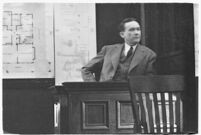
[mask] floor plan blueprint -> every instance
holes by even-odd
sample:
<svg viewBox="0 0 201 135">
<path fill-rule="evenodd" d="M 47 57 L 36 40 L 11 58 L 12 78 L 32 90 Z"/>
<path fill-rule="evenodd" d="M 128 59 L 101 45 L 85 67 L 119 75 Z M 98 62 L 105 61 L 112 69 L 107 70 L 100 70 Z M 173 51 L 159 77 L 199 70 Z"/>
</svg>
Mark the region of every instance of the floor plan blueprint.
<svg viewBox="0 0 201 135">
<path fill-rule="evenodd" d="M 3 41 L 2 45 L 3 53 L 3 77 L 6 78 L 48 78 L 54 76 L 54 63 L 53 28 L 53 6 L 46 4 L 34 4 L 22 3 L 18 4 L 14 3 L 8 3 L 4 4 L 3 17 Z"/>
</svg>

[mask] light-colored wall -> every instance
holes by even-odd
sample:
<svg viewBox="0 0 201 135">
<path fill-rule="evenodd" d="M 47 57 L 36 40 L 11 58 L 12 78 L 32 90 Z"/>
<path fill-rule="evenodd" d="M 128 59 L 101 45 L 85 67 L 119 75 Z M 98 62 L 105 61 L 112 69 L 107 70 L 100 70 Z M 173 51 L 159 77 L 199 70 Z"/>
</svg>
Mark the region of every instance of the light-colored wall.
<svg viewBox="0 0 201 135">
<path fill-rule="evenodd" d="M 65 81 L 82 81 L 80 71 L 81 67 L 87 63 L 91 58 L 95 56 L 96 52 L 95 6 L 95 3 L 75 4 L 67 4 L 62 3 L 58 4 L 44 3 L 9 3 L 3 5 L 3 74 L 3 78 L 55 78 L 57 86 L 58 85 Z"/>
</svg>

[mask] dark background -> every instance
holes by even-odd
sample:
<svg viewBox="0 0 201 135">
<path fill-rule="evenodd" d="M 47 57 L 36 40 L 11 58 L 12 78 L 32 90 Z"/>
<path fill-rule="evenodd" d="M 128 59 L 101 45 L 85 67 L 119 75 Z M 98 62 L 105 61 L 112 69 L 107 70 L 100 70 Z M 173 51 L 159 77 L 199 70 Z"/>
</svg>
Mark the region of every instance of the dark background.
<svg viewBox="0 0 201 135">
<path fill-rule="evenodd" d="M 158 74 L 184 74 L 190 70 L 191 74 L 194 75 L 194 31 L 193 8 L 193 4 L 178 4 L 174 3 L 170 4 L 166 4 L 161 4 L 96 4 L 97 32 L 97 53 L 105 45 L 110 45 L 116 43 L 123 42 L 119 35 L 117 27 L 121 20 L 128 17 L 134 17 L 138 19 L 141 24 L 142 30 L 142 44 L 150 48 L 157 53 L 158 57 Z M 184 63 L 188 61 L 188 64 Z M 186 66 L 190 65 L 190 67 Z"/>
<path fill-rule="evenodd" d="M 116 43 L 123 42 L 119 35 L 117 28 L 120 21 L 127 17 L 135 17 L 140 21 L 142 29 L 142 44 L 150 48 L 157 53 L 158 57 L 156 66 L 158 74 L 162 75 L 167 74 L 180 74 L 186 76 L 186 89 L 183 96 L 184 102 L 184 130 L 191 132 L 197 131 L 198 116 L 197 112 L 198 106 L 198 100 L 196 83 L 198 78 L 195 79 L 195 70 L 194 47 L 194 32 L 193 9 L 193 4 L 180 3 L 180 4 L 173 3 L 165 4 L 156 3 L 148 4 L 134 4 L 130 3 L 126 4 L 96 4 L 97 53 L 104 45 L 108 45 Z M 5 132 L 12 133 L 54 133 L 53 115 L 54 117 L 53 108 L 53 96 L 48 88 L 54 85 L 55 80 L 46 78 L 40 79 L 3 79 L 3 128 Z"/>
<path fill-rule="evenodd" d="M 97 30 L 97 51 L 99 51 L 104 45 L 108 45 L 120 42 L 123 42 L 119 35 L 117 27 L 120 21 L 125 18 L 130 17 L 135 17 L 141 23 L 142 31 L 142 39 L 141 44 L 145 45 L 155 51 L 158 56 L 156 64 L 157 73 L 160 75 L 164 75 L 177 74 L 184 75 L 186 79 L 186 87 L 185 92 L 183 96 L 184 104 L 184 119 L 185 117 L 184 126 L 184 130 L 189 131 L 197 131 L 198 115 L 198 94 L 196 85 L 197 81 L 195 79 L 195 69 L 194 46 L 194 23 L 193 8 L 193 4 L 181 3 L 171 3 L 167 4 L 163 3 L 154 3 L 150 4 L 146 3 L 146 4 L 96 4 Z"/>
</svg>

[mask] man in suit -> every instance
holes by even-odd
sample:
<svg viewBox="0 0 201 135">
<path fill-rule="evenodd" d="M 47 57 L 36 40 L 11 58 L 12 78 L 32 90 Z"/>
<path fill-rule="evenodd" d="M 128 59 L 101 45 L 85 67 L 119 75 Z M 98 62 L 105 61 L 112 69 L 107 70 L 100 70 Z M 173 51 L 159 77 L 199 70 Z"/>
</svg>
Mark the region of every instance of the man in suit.
<svg viewBox="0 0 201 135">
<path fill-rule="evenodd" d="M 139 44 L 141 37 L 141 30 L 140 26 L 138 22 L 135 18 L 126 18 L 119 24 L 120 35 L 124 40 L 125 42 L 121 44 L 117 44 L 104 46 L 100 52 L 98 53 L 96 57 L 95 57 L 84 66 L 81 71 L 83 80 L 87 82 L 91 82 L 96 81 L 96 79 L 94 73 L 100 72 L 100 80 L 98 81 L 127 81 L 128 77 L 128 76 L 141 75 L 151 75 L 155 73 L 154 68 L 154 64 L 156 60 L 156 54 L 150 49 L 146 47 Z"/>
</svg>

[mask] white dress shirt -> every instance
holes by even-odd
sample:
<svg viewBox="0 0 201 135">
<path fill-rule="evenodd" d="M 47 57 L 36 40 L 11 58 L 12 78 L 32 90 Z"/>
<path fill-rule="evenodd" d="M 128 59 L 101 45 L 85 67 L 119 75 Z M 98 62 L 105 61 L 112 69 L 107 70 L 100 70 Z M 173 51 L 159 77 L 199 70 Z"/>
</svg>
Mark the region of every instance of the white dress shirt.
<svg viewBox="0 0 201 135">
<path fill-rule="evenodd" d="M 125 42 L 124 49 L 124 55 L 127 56 L 127 54 L 131 46 L 126 43 Z M 132 46 L 133 48 L 133 53 L 135 50 L 137 45 Z"/>
</svg>

